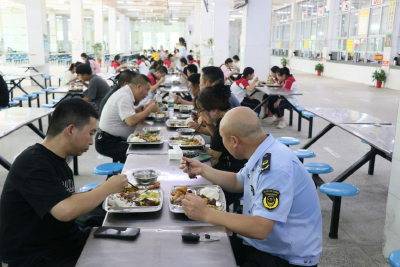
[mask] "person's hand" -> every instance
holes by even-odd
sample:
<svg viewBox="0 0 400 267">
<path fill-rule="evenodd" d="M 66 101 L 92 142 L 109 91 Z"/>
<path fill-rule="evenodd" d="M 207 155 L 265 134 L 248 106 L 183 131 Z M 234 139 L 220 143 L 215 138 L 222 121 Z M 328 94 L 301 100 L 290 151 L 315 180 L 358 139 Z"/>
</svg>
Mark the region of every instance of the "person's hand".
<svg viewBox="0 0 400 267">
<path fill-rule="evenodd" d="M 123 68 L 127 68 L 127 64 L 123 64 L 122 66 Z"/>
<path fill-rule="evenodd" d="M 253 81 L 257 83 L 259 80 L 259 78 L 257 77 L 254 79 L 255 80 Z"/>
<path fill-rule="evenodd" d="M 193 113 L 192 111 L 191 116 L 194 122 L 197 122 L 199 118 L 199 117 L 198 113 L 194 112 Z"/>
<path fill-rule="evenodd" d="M 190 122 L 187 124 L 188 128 L 193 129 L 197 129 L 199 126 L 200 125 L 196 122 Z"/>
<path fill-rule="evenodd" d="M 159 81 L 160 83 L 161 81 L 161 84 L 165 82 L 166 78 L 165 77 L 161 77 Z"/>
<path fill-rule="evenodd" d="M 192 194 L 188 193 L 182 201 L 182 207 L 186 216 L 191 219 L 193 220 L 200 221 L 205 221 L 205 219 L 210 209 L 206 204 L 204 200 L 199 196 Z"/>
<path fill-rule="evenodd" d="M 110 194 L 117 193 L 118 193 L 123 190 L 127 185 L 128 187 L 128 182 L 127 175 L 125 174 L 119 174 L 111 177 L 107 180 L 103 186 L 107 186 L 109 190 Z"/>
<path fill-rule="evenodd" d="M 145 107 L 142 105 L 138 106 L 135 110 L 136 114 L 137 113 L 141 112 L 145 110 Z"/>
<path fill-rule="evenodd" d="M 157 112 L 159 110 L 159 106 L 158 103 L 154 102 L 153 103 L 149 103 L 149 106 L 146 108 L 148 109 L 152 112 Z"/>
<path fill-rule="evenodd" d="M 179 168 L 183 170 L 183 172 L 187 173 L 186 164 L 187 163 L 189 163 L 192 168 L 193 172 L 197 175 L 201 175 L 203 172 L 203 167 L 206 166 L 197 160 L 183 157 L 180 163 L 181 163 L 179 167 Z"/>
<path fill-rule="evenodd" d="M 176 95 L 172 96 L 174 97 L 174 102 L 179 104 L 180 102 L 181 104 L 181 97 L 180 97 Z"/>
<path fill-rule="evenodd" d="M 280 99 L 278 100 L 274 103 L 274 108 L 278 108 L 281 100 Z"/>
<path fill-rule="evenodd" d="M 203 125 L 212 124 L 213 124 L 213 122 L 211 118 L 208 114 L 209 113 L 203 112 L 203 116 L 198 119 L 198 123 Z"/>
</svg>

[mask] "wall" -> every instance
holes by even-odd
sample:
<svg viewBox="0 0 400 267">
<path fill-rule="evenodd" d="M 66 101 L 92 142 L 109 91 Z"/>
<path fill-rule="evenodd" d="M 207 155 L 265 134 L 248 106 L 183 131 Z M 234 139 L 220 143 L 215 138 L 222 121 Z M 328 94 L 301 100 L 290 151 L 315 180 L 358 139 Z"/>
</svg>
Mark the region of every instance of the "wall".
<svg viewBox="0 0 400 267">
<path fill-rule="evenodd" d="M 2 15 L 3 28 L 4 44 L 4 52 L 9 47 L 16 51 L 28 52 L 28 45 L 26 25 L 26 18 L 25 13 L 7 13 L 3 12 Z"/>
<path fill-rule="evenodd" d="M 240 51 L 240 40 L 241 30 L 242 24 L 241 26 L 241 21 L 237 20 L 233 21 L 231 21 L 229 25 L 229 57 L 233 57 L 235 55 L 239 55 Z"/>
<path fill-rule="evenodd" d="M 400 69 L 396 69 L 390 68 L 389 71 L 389 76 L 387 80 L 386 86 L 391 89 L 400 90 Z"/>
</svg>

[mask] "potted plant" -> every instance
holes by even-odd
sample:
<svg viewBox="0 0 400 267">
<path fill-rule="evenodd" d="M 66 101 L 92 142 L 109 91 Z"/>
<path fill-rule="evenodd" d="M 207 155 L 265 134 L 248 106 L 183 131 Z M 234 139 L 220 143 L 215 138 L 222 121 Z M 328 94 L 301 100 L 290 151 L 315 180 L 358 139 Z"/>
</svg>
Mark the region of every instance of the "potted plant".
<svg viewBox="0 0 400 267">
<path fill-rule="evenodd" d="M 381 88 L 382 86 L 382 82 L 386 82 L 386 78 L 387 78 L 385 71 L 382 69 L 378 70 L 375 70 L 372 76 L 374 82 L 375 80 L 376 82 L 376 88 Z"/>
<path fill-rule="evenodd" d="M 100 43 L 95 43 L 92 47 L 94 51 L 95 56 L 99 64 L 101 64 L 102 52 L 102 44 Z"/>
<path fill-rule="evenodd" d="M 282 58 L 281 61 L 282 66 L 285 67 L 288 65 L 290 60 L 285 58 Z"/>
<path fill-rule="evenodd" d="M 321 74 L 324 70 L 324 68 L 323 64 L 319 63 L 320 64 L 315 65 L 315 71 L 317 71 L 318 76 L 321 76 Z"/>
</svg>

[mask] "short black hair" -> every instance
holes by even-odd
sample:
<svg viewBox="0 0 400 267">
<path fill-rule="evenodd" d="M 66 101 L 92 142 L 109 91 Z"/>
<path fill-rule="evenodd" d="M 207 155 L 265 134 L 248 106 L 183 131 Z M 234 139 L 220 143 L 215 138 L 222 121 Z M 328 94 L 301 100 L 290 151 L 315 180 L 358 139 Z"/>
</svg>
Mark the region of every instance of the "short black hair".
<svg viewBox="0 0 400 267">
<path fill-rule="evenodd" d="M 134 72 L 130 70 L 125 70 L 120 73 L 118 81 L 118 86 L 121 87 L 122 87 L 124 83 L 130 83 L 134 77 L 136 77 L 137 74 Z"/>
<path fill-rule="evenodd" d="M 233 63 L 233 60 L 230 58 L 229 58 L 225 60 L 225 64 Z"/>
<path fill-rule="evenodd" d="M 53 112 L 49 127 L 48 126 L 47 136 L 51 138 L 56 136 L 60 134 L 65 128 L 72 124 L 79 130 L 83 130 L 84 126 L 90 123 L 90 118 L 99 119 L 98 113 L 92 105 L 80 98 L 72 98 L 70 99 L 62 100 L 57 106 Z"/>
<path fill-rule="evenodd" d="M 233 57 L 234 60 L 240 61 L 240 58 L 236 55 L 234 56 Z"/>
<path fill-rule="evenodd" d="M 193 74 L 188 77 L 188 81 L 192 83 L 194 87 L 198 87 L 200 83 L 200 77 L 201 75 L 197 73 L 195 74 Z"/>
<path fill-rule="evenodd" d="M 119 60 L 121 58 L 120 55 L 115 55 L 114 60 L 115 61 Z"/>
<path fill-rule="evenodd" d="M 276 73 L 279 69 L 279 67 L 278 66 L 274 66 L 271 68 L 271 72 L 274 73 Z"/>
<path fill-rule="evenodd" d="M 160 66 L 162 67 L 158 67 L 156 70 L 156 72 L 159 72 L 163 74 L 168 74 L 168 71 L 166 67 L 164 66 Z"/>
<path fill-rule="evenodd" d="M 198 73 L 198 69 L 196 65 L 192 64 L 191 64 L 187 66 L 187 70 L 191 72 L 190 73 L 194 74 Z"/>
<path fill-rule="evenodd" d="M 130 81 L 130 83 L 135 85 L 149 83 L 151 84 L 151 82 L 149 78 L 145 75 L 141 74 L 137 75 Z"/>
<path fill-rule="evenodd" d="M 222 80 L 222 83 L 224 83 L 224 74 L 221 69 L 215 66 L 210 66 L 202 68 L 203 78 L 205 82 L 210 81 L 208 82 L 214 83 L 218 81 Z"/>
<path fill-rule="evenodd" d="M 76 64 L 72 63 L 69 68 L 69 69 L 67 70 L 72 71 L 75 66 L 75 65 Z"/>
<path fill-rule="evenodd" d="M 82 64 L 78 66 L 76 70 L 76 73 L 79 74 L 83 75 L 84 74 L 88 74 L 88 75 L 92 74 L 92 72 L 91 67 L 87 64 Z"/>
<path fill-rule="evenodd" d="M 86 53 L 82 53 L 81 56 L 81 57 L 88 58 L 88 55 Z"/>
<path fill-rule="evenodd" d="M 187 58 L 189 61 L 195 60 L 194 59 L 192 55 L 188 55 Z"/>
<path fill-rule="evenodd" d="M 168 59 L 169 59 L 174 56 L 172 54 L 168 54 Z"/>
<path fill-rule="evenodd" d="M 180 61 L 181 62 L 185 64 L 186 66 L 188 63 L 186 59 L 187 58 L 181 58 Z"/>
</svg>

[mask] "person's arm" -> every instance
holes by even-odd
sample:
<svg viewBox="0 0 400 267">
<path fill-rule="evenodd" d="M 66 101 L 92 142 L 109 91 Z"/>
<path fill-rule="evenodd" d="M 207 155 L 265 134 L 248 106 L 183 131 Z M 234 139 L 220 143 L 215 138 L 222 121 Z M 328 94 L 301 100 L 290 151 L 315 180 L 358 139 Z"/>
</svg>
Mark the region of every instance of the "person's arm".
<svg viewBox="0 0 400 267">
<path fill-rule="evenodd" d="M 188 77 L 184 72 L 180 71 L 179 70 L 179 74 L 187 81 L 188 81 Z"/>
<path fill-rule="evenodd" d="M 124 120 L 127 125 L 131 127 L 136 126 L 139 122 L 143 121 L 148 117 L 150 113 L 158 111 L 159 105 L 158 107 L 158 103 L 154 102 L 152 104 L 148 106 L 145 110 L 139 113 L 132 115 L 128 117 Z"/>
<path fill-rule="evenodd" d="M 174 102 L 180 104 L 189 105 L 193 105 L 193 102 L 191 101 L 187 101 L 176 95 L 174 97 Z"/>
<path fill-rule="evenodd" d="M 119 66 L 114 70 L 117 72 L 119 72 L 122 68 L 126 68 L 127 66 L 128 65 L 124 64 Z"/>
<path fill-rule="evenodd" d="M 75 194 L 65 199 L 57 204 L 50 210 L 50 214 L 59 221 L 68 222 L 73 220 L 89 212 L 98 206 L 108 195 L 116 193 L 122 191 L 124 187 L 128 185 L 128 180 L 126 174 L 120 174 L 110 178 L 105 182 L 99 186 L 88 192 Z"/>
<path fill-rule="evenodd" d="M 255 90 L 256 85 L 258 81 L 258 77 L 257 77 L 253 80 L 252 84 L 246 87 L 247 91 L 252 92 Z"/>
<path fill-rule="evenodd" d="M 151 86 L 150 91 L 152 93 L 154 93 L 160 86 L 162 84 L 165 82 L 165 77 L 162 77 L 155 85 Z"/>
<path fill-rule="evenodd" d="M 199 125 L 197 122 L 189 122 L 188 124 L 188 128 L 194 129 L 197 130 L 198 133 L 203 134 L 208 136 L 212 136 L 212 135 L 209 130 L 205 127 L 200 127 L 200 129 L 198 129 Z"/>
<path fill-rule="evenodd" d="M 91 102 L 93 100 L 90 98 L 86 97 L 82 97 L 82 99 L 88 102 Z"/>
</svg>

